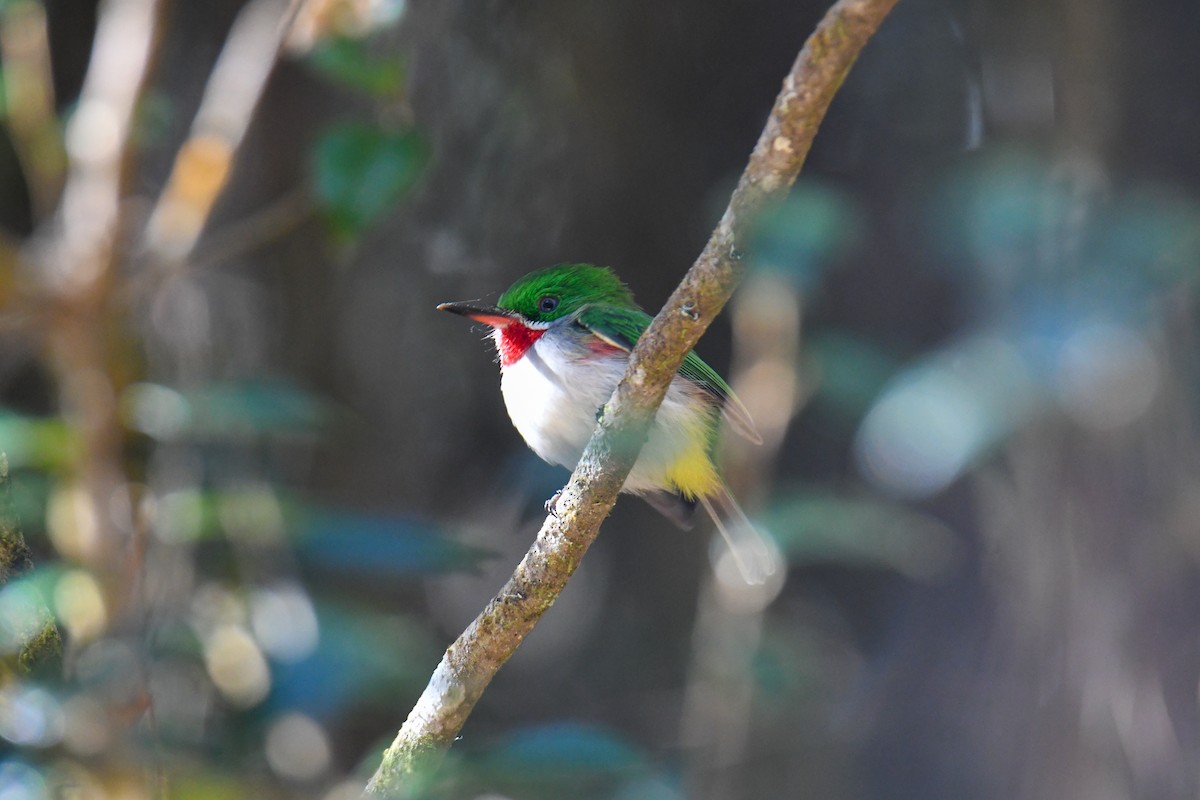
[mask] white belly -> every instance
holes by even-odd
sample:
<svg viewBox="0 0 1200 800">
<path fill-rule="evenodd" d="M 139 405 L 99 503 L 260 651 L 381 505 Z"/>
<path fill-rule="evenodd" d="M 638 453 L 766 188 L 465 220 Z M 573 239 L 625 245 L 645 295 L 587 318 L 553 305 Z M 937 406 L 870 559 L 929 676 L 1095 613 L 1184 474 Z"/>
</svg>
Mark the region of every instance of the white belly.
<svg viewBox="0 0 1200 800">
<path fill-rule="evenodd" d="M 570 469 L 574 468 L 595 427 L 597 412 L 610 397 L 624 371 L 628 359 L 624 356 L 589 360 L 581 365 L 570 357 L 577 351 L 564 349 L 555 336 L 547 335 L 539 339 L 525 356 L 502 370 L 501 390 L 511 420 L 528 445 L 544 460 Z M 702 391 L 683 379 L 675 378 L 659 411 L 648 440 L 622 491 L 640 493 L 666 488 L 665 475 L 695 435 L 703 435 L 714 411 L 701 395 Z"/>
</svg>

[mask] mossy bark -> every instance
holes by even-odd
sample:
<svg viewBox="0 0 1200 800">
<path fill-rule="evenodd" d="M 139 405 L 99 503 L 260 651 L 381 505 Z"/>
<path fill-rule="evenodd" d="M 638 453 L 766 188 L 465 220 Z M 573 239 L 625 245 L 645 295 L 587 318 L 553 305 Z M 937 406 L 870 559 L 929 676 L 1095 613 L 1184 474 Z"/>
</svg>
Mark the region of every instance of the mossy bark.
<svg viewBox="0 0 1200 800">
<path fill-rule="evenodd" d="M 12 504 L 9 468 L 6 454 L 0 452 L 0 585 L 7 585 L 33 569 L 32 553 L 23 536 Z M 5 666 L 25 674 L 56 669 L 61 662 L 62 642 L 57 626 L 48 609 L 42 608 L 28 629 L 20 632 L 21 644 L 14 657 L 7 658 Z"/>
</svg>

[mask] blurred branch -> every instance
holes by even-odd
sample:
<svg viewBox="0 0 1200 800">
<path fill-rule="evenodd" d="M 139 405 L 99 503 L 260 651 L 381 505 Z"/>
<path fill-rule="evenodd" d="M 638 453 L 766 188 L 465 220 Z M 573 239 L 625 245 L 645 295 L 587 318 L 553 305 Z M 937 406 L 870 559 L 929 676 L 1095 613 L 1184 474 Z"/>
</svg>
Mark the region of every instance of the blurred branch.
<svg viewBox="0 0 1200 800">
<path fill-rule="evenodd" d="M 111 0 L 101 4 L 92 54 L 77 107 L 66 128 L 66 146 L 69 168 L 51 242 L 38 264 L 43 282 L 68 302 L 98 302 L 105 293 L 115 257 L 120 225 L 123 176 L 132 139 L 135 107 L 152 59 L 159 0 Z"/>
<path fill-rule="evenodd" d="M 27 184 L 35 220 L 42 220 L 49 216 L 59 199 L 66 163 L 64 148 L 56 116 L 46 15 L 41 3 L 30 0 L 20 0 L 0 6 L 0 58 L 4 65 L 5 114 L 8 129 Z"/>
<path fill-rule="evenodd" d="M 194 271 L 225 263 L 253 252 L 286 236 L 315 214 L 316 208 L 311 192 L 306 185 L 292 189 L 246 216 L 223 225 L 209 232 L 179 269 Z M 122 289 L 120 300 L 125 305 L 141 302 L 149 291 L 161 285 L 164 276 L 161 271 L 155 272 L 147 270 L 131 278 Z M 0 315 L 0 331 L 4 330 L 4 317 Z M 0 265 L 4 253 L 0 249 Z"/>
<path fill-rule="evenodd" d="M 897 0 L 838 0 L 808 39 L 788 75 L 727 209 L 701 255 L 638 342 L 622 380 L 603 410 L 596 430 L 557 505 L 558 516 L 548 516 L 533 545 L 501 591 L 447 651 L 366 789 L 368 796 L 400 796 L 439 762 L 492 678 L 558 596 L 607 517 L 645 439 L 656 410 L 683 359 L 731 295 L 743 271 L 741 243 L 753 218 L 767 205 L 783 199 L 794 182 L 832 98 L 860 52 Z"/>
<path fill-rule="evenodd" d="M 121 342 L 112 323 L 111 293 L 123 255 L 128 219 L 124 199 L 133 139 L 135 109 L 152 62 L 160 7 L 158 0 L 109 0 L 100 6 L 94 45 L 78 104 L 67 126 L 65 138 L 69 167 L 59 209 L 35 239 L 30 255 L 39 280 L 39 313 L 45 323 L 49 360 L 55 372 L 64 416 L 77 431 L 82 447 L 73 468 L 86 502 L 78 505 L 78 526 L 92 532 L 82 556 L 110 579 L 115 592 L 124 587 L 120 567 L 125 551 L 119 537 L 131 528 L 130 520 L 115 512 L 127 488 L 122 459 L 122 438 L 117 399 L 122 377 L 119 361 Z"/>
<path fill-rule="evenodd" d="M 741 772 L 729 768 L 746 759 L 757 676 L 754 656 L 762 645 L 765 611 L 784 586 L 782 578 L 768 588 L 732 584 L 710 569 L 701 585 L 691 634 L 693 656 L 685 689 L 680 728 L 681 738 L 690 753 L 685 774 L 686 796 L 691 800 L 737 797 Z M 799 289 L 774 271 L 758 270 L 747 278 L 731 305 L 734 353 L 731 365 L 731 385 L 750 412 L 764 441 L 758 447 L 739 437 L 726 437 L 721 441 L 725 480 L 748 508 L 761 505 L 770 484 L 769 478 L 789 425 L 805 401 L 806 393 L 800 370 L 802 304 Z"/>
<path fill-rule="evenodd" d="M 216 201 L 227 184 L 236 153 L 243 140 L 293 22 L 307 0 L 252 0 L 238 15 L 211 74 L 188 138 L 177 153 L 168 182 L 150 214 L 144 241 L 149 255 L 169 268 L 178 264 L 190 255 Z"/>
<path fill-rule="evenodd" d="M 301 186 L 287 192 L 283 195 L 245 217 L 215 230 L 205 237 L 205 242 L 195 252 L 189 262 L 193 268 L 223 263 L 283 237 L 313 215 L 316 210 L 310 189 L 306 186 Z"/>
</svg>

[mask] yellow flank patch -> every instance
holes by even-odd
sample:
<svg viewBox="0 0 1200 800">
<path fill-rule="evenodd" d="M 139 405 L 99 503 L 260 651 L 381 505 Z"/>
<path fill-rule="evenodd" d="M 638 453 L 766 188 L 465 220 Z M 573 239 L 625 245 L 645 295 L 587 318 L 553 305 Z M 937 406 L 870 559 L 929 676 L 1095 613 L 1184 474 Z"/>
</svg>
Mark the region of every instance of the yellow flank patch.
<svg viewBox="0 0 1200 800">
<path fill-rule="evenodd" d="M 700 440 L 695 442 L 670 466 L 665 478 L 688 500 L 712 494 L 718 487 L 719 478 L 706 449 Z"/>
</svg>

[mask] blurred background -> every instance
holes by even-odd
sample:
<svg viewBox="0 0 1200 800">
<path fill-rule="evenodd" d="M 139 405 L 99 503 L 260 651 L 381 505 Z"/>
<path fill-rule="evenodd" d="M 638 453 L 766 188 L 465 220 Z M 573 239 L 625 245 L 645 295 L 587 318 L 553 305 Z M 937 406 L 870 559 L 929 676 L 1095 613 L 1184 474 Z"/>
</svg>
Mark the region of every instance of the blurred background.
<svg viewBox="0 0 1200 800">
<path fill-rule="evenodd" d="M 714 226 L 796 52 L 827 6 L 824 1 L 598 3 L 363 0 L 0 0 L 0 578 L 0 798 L 355 798 L 443 652 L 510 574 L 567 474 L 538 462 L 509 425 L 485 331 L 433 310 L 443 300 L 490 299 L 527 270 L 565 260 L 612 265 L 653 313 L 689 266 Z M 729 483 L 788 558 L 787 581 L 755 592 L 714 577 L 706 530 L 678 531 L 638 499 L 622 499 L 568 590 L 486 693 L 426 798 L 1173 798 L 1200 791 L 1200 374 L 1195 283 L 1200 254 L 1200 13 L 1186 0 L 902 0 L 838 94 L 792 198 L 757 224 L 745 284 L 698 350 L 734 382 L 767 443 L 722 448 Z"/>
</svg>

